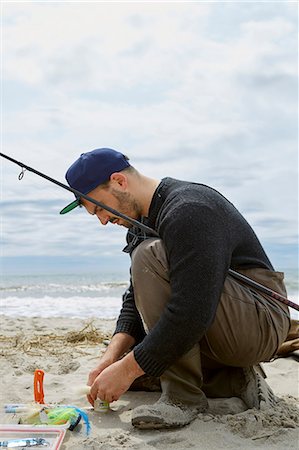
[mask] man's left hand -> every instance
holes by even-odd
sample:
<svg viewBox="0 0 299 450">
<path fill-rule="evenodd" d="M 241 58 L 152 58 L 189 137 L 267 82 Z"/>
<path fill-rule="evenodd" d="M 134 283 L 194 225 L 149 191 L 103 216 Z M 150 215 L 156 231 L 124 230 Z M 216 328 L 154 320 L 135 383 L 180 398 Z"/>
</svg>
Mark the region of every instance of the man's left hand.
<svg viewBox="0 0 299 450">
<path fill-rule="evenodd" d="M 136 378 L 144 374 L 144 372 L 135 360 L 133 352 L 130 353 L 120 360 L 110 365 L 99 374 L 91 387 L 90 396 L 93 401 L 97 398 L 110 403 L 119 399 L 121 395 L 125 393 Z"/>
</svg>

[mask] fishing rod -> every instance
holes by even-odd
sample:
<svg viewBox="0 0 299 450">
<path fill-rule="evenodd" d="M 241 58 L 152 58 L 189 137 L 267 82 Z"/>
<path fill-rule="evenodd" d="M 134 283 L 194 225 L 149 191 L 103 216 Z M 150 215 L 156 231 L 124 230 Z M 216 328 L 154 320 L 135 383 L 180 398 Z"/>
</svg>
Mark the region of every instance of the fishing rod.
<svg viewBox="0 0 299 450">
<path fill-rule="evenodd" d="M 153 236 L 159 237 L 159 235 L 156 231 L 140 222 L 127 216 L 112 208 L 75 189 L 56 180 L 18 161 L 7 155 L 0 153 L 0 156 L 16 164 L 22 168 L 22 172 L 20 173 L 18 178 L 21 180 L 24 174 L 24 169 L 34 173 L 39 176 L 59 186 L 60 187 L 69 191 L 76 195 L 77 197 L 81 197 L 123 219 Z M 231 269 L 228 269 L 228 274 L 249 286 L 250 286 L 274 299 L 279 301 L 296 310 L 299 311 L 299 305 L 291 301 L 285 297 L 269 288 L 268 288 L 237 272 Z"/>
<path fill-rule="evenodd" d="M 243 282 L 247 285 L 252 287 L 276 300 L 280 301 L 286 305 L 299 311 L 299 306 L 298 304 L 293 302 L 280 294 L 264 286 L 259 283 L 254 281 L 250 278 L 231 269 L 228 269 L 228 274 L 240 281 Z"/>
</svg>

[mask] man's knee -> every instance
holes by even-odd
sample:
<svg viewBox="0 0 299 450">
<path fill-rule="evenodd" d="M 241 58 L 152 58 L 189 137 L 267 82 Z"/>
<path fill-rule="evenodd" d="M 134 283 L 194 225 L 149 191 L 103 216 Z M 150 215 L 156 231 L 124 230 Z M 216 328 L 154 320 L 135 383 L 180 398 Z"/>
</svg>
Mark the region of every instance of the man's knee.
<svg viewBox="0 0 299 450">
<path fill-rule="evenodd" d="M 132 262 L 131 266 L 132 274 L 133 279 L 147 273 L 149 271 L 153 273 L 158 273 L 164 276 L 165 273 L 168 273 L 168 264 L 164 245 L 160 239 L 154 238 L 147 239 L 139 244 L 137 248 L 133 251 L 132 256 Z"/>
</svg>

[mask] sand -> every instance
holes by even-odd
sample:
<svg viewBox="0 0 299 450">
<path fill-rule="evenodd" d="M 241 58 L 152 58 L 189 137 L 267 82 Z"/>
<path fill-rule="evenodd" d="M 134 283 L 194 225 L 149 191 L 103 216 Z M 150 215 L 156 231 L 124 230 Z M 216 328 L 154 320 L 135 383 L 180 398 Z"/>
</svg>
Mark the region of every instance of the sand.
<svg viewBox="0 0 299 450">
<path fill-rule="evenodd" d="M 170 449 L 174 450 L 195 449 L 298 449 L 299 435 L 299 424 L 297 404 L 298 398 L 298 360 L 291 357 L 278 359 L 270 363 L 263 364 L 269 384 L 280 399 L 275 409 L 263 411 L 245 410 L 242 400 L 236 399 L 209 400 L 210 410 L 205 414 L 199 414 L 197 419 L 182 429 L 163 431 L 142 431 L 133 428 L 130 421 L 131 410 L 139 405 L 153 403 L 160 397 L 158 392 L 128 392 L 118 401 L 111 405 L 112 410 L 107 413 L 97 413 L 92 410 L 85 397 L 78 398 L 77 387 L 86 383 L 88 373 L 94 366 L 105 346 L 102 341 L 108 339 L 114 328 L 115 321 L 95 320 L 91 323 L 77 319 L 49 318 L 10 318 L 1 316 L 1 362 L 0 366 L 1 394 L 1 405 L 8 403 L 29 403 L 33 401 L 33 374 L 36 367 L 45 371 L 44 383 L 45 401 L 49 403 L 71 404 L 87 410 L 91 424 L 91 433 L 86 437 L 85 426 L 80 424 L 74 431 L 67 431 L 61 450 L 138 449 Z M 0 424 L 16 421 L 16 416 L 0 413 Z"/>
</svg>

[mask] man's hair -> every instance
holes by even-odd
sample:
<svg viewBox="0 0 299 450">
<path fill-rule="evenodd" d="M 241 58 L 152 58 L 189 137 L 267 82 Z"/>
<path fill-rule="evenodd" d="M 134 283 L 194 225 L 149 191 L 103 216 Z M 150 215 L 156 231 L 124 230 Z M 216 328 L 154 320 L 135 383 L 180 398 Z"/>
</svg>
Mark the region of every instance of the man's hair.
<svg viewBox="0 0 299 450">
<path fill-rule="evenodd" d="M 137 174 L 138 172 L 134 167 L 130 165 L 130 166 L 118 172 L 122 173 L 126 173 Z M 104 188 L 104 189 L 109 187 L 110 181 L 110 179 L 105 182 L 100 184 L 98 187 Z M 125 155 L 124 156 L 127 161 L 129 161 L 129 157 Z"/>
</svg>

